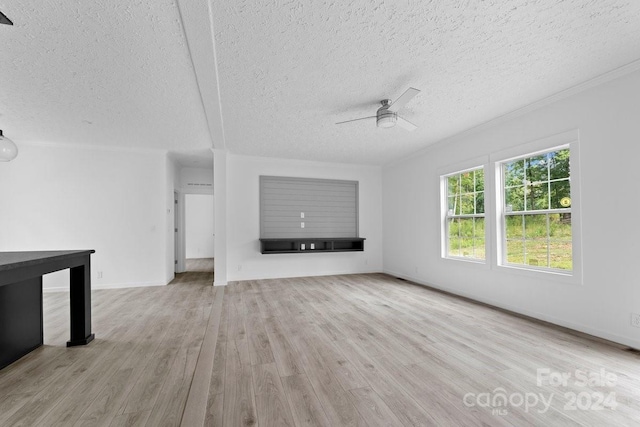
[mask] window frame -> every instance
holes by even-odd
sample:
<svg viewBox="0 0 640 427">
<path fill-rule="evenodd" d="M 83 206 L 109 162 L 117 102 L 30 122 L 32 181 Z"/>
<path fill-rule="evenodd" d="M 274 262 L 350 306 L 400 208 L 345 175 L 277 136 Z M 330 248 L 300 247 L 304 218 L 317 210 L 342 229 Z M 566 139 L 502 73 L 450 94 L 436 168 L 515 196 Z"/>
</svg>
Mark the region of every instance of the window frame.
<svg viewBox="0 0 640 427">
<path fill-rule="evenodd" d="M 441 197 L 440 205 L 441 227 L 441 242 L 440 246 L 442 258 L 448 260 L 461 261 L 473 264 L 488 265 L 491 256 L 490 251 L 489 239 L 490 233 L 490 219 L 488 209 L 491 203 L 490 197 L 488 189 L 491 188 L 489 180 L 488 156 L 487 156 L 443 169 L 439 170 Z M 484 213 L 464 214 L 450 216 L 448 205 L 448 181 L 449 177 L 477 170 L 482 170 L 484 177 L 484 187 L 483 191 L 484 199 Z M 453 217 L 456 218 L 484 218 L 484 248 L 485 258 L 480 258 L 449 255 L 449 219 Z"/>
<path fill-rule="evenodd" d="M 539 278 L 543 275 L 547 278 L 573 284 L 582 284 L 582 267 L 580 197 L 579 133 L 575 130 L 535 141 L 508 149 L 491 156 L 491 164 L 495 179 L 495 233 L 491 236 L 495 239 L 492 243 L 496 254 L 494 266 L 498 269 Z M 548 208 L 544 209 L 519 212 L 515 214 L 506 211 L 503 165 L 512 161 L 528 158 L 562 149 L 569 149 L 569 159 L 571 166 L 570 182 L 571 212 L 572 271 L 555 268 L 512 263 L 506 262 L 506 236 L 505 227 L 506 217 L 512 215 L 519 215 L 557 213 L 558 210 Z"/>
</svg>

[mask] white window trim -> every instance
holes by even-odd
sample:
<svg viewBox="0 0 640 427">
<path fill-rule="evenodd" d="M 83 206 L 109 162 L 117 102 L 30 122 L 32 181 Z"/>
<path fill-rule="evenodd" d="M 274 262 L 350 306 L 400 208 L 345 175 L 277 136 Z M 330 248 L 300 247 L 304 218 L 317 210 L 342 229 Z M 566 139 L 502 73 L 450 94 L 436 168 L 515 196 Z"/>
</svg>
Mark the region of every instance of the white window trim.
<svg viewBox="0 0 640 427">
<path fill-rule="evenodd" d="M 440 211 L 440 242 L 441 258 L 448 261 L 458 262 L 458 261 L 488 268 L 492 255 L 492 251 L 488 240 L 493 233 L 490 219 L 491 215 L 487 208 L 493 205 L 491 192 L 486 190 L 492 188 L 493 179 L 489 166 L 489 156 L 483 156 L 452 165 L 447 166 L 438 170 L 438 174 L 440 179 L 440 202 L 438 207 Z M 458 174 L 477 169 L 484 169 L 484 195 L 485 211 L 484 215 L 485 221 L 485 259 L 450 256 L 447 252 L 448 246 L 447 223 L 446 225 L 448 211 L 447 186 L 447 180 L 448 176 Z"/>
<path fill-rule="evenodd" d="M 574 130 L 524 144 L 490 155 L 490 169 L 495 180 L 494 187 L 494 203 L 493 228 L 495 232 L 490 235 L 492 251 L 495 255 L 491 267 L 501 271 L 532 277 L 547 279 L 565 283 L 582 285 L 582 239 L 580 187 L 580 157 L 579 130 Z M 503 220 L 504 216 L 502 164 L 511 160 L 527 157 L 561 148 L 570 148 L 571 178 L 572 245 L 573 264 L 571 272 L 521 265 L 508 264 L 504 263 L 504 227 Z"/>
</svg>

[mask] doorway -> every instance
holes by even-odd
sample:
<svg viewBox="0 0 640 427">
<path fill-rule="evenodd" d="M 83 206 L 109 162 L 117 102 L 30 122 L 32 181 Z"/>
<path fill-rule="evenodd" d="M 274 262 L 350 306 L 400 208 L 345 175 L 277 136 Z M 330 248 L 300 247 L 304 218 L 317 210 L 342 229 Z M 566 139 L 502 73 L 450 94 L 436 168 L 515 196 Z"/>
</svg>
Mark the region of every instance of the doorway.
<svg viewBox="0 0 640 427">
<path fill-rule="evenodd" d="M 190 272 L 212 272 L 214 268 L 214 249 L 215 245 L 214 224 L 214 200 L 213 195 L 207 194 L 185 194 L 184 212 L 185 224 L 185 271 Z"/>
</svg>

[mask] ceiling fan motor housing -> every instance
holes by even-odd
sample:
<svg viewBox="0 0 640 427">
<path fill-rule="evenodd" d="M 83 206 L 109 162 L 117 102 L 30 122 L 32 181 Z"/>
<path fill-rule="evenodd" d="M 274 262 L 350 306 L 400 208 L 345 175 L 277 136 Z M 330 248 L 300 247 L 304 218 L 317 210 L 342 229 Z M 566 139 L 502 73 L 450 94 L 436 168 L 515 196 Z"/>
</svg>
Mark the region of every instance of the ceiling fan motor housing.
<svg viewBox="0 0 640 427">
<path fill-rule="evenodd" d="M 397 119 L 397 113 L 387 109 L 390 107 L 391 101 L 387 99 L 381 101 L 382 107 L 377 110 L 376 117 L 376 123 L 377 127 L 387 128 L 395 126 Z"/>
<path fill-rule="evenodd" d="M 407 103 L 420 92 L 420 90 L 410 87 L 394 102 L 389 99 L 384 99 L 380 101 L 381 107 L 378 108 L 375 116 L 361 117 L 357 119 L 342 121 L 335 124 L 341 124 L 364 120 L 368 120 L 375 117 L 376 119 L 376 126 L 380 128 L 390 128 L 396 126 L 396 124 L 408 131 L 416 130 L 417 126 L 397 114 L 405 105 Z"/>
</svg>

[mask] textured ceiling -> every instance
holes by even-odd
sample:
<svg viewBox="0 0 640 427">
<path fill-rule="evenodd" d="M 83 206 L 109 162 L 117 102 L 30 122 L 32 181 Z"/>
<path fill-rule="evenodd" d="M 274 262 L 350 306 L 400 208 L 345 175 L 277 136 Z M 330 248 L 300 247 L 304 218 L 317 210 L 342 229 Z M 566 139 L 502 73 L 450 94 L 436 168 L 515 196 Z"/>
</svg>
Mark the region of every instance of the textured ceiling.
<svg viewBox="0 0 640 427">
<path fill-rule="evenodd" d="M 227 147 L 234 153 L 360 163 L 383 164 L 442 139 L 519 108 L 640 58 L 640 1 L 602 0 L 528 0 L 442 1 L 300 0 L 294 1 L 218 0 L 212 1 L 222 107 Z M 420 127 L 411 133 L 399 128 L 377 129 L 374 120 L 335 125 L 339 121 L 375 114 L 382 98 L 396 99 L 409 85 L 423 90 L 402 112 L 406 118 Z"/>
<path fill-rule="evenodd" d="M 634 61 L 640 59 L 640 0 L 451 0 L 94 0 L 90 1 L 0 0 L 0 8 L 16 25 L 0 27 L 0 128 L 17 143 L 84 144 L 162 149 L 181 152 L 173 158 L 190 166 L 199 160 L 210 163 L 209 147 L 224 148 L 238 154 L 356 163 L 383 164 L 408 155 L 428 145 Z M 374 114 L 382 98 L 396 99 L 409 85 L 423 90 L 401 113 L 420 128 L 411 133 L 399 128 L 377 129 L 373 120 L 340 125 L 333 123 Z"/>
<path fill-rule="evenodd" d="M 176 3 L 172 0 L 102 0 L 80 1 L 24 0 L 13 2 L 0 0 L 0 9 L 15 22 L 13 27 L 0 24 L 0 128 L 18 144 L 31 142 L 57 144 L 104 145 L 110 146 L 183 150 L 207 149 L 212 145 Z"/>
<path fill-rule="evenodd" d="M 213 169 L 213 152 L 209 149 L 204 149 L 202 150 L 189 150 L 173 151 L 170 153 L 170 157 L 179 164 L 185 167 L 208 169 Z"/>
</svg>

